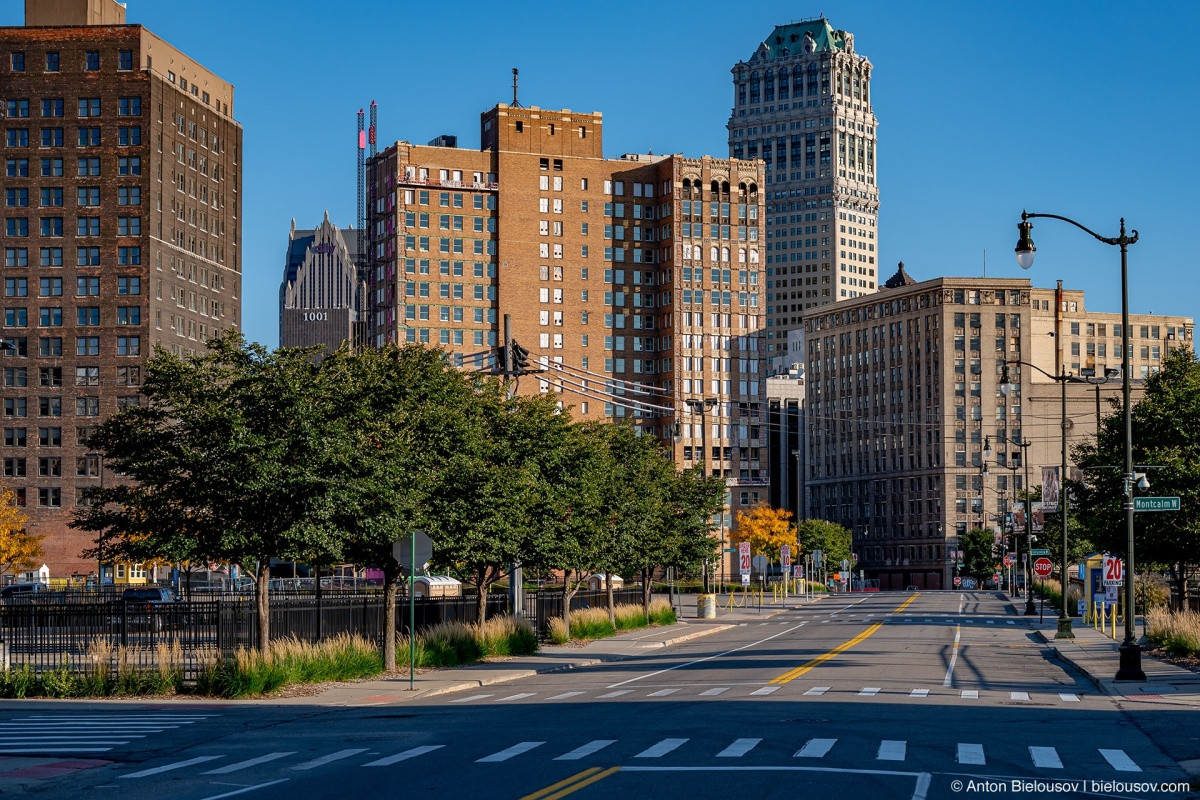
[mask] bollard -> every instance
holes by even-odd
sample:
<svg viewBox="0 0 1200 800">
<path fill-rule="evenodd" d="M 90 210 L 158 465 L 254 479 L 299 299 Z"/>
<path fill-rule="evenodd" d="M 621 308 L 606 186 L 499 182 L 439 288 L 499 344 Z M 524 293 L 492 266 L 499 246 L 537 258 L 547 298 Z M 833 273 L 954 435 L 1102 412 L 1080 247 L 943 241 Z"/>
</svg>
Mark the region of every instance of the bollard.
<svg viewBox="0 0 1200 800">
<path fill-rule="evenodd" d="M 697 597 L 697 617 L 701 619 L 712 619 L 716 618 L 717 602 L 717 596 L 714 594 L 699 594 Z"/>
</svg>

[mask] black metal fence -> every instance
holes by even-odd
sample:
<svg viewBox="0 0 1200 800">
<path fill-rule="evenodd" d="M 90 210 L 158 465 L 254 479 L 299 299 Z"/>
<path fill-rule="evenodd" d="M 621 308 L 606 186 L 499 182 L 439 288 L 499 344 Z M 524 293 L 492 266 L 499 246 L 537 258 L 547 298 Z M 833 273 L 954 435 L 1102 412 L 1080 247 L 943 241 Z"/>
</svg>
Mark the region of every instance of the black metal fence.
<svg viewBox="0 0 1200 800">
<path fill-rule="evenodd" d="M 167 603 L 123 602 L 92 593 L 53 592 L 12 600 L 0 606 L 0 668 L 29 666 L 40 671 L 64 667 L 79 672 L 105 659 L 112 665 L 144 669 L 157 668 L 166 659 L 177 659 L 189 677 L 204 662 L 234 654 L 238 648 L 256 647 L 259 639 L 255 595 L 224 595 Z M 292 638 L 314 643 L 341 634 L 354 634 L 382 644 L 385 608 L 382 593 L 365 593 L 271 597 L 270 623 L 272 639 Z M 478 614 L 477 596 L 451 598 L 415 598 L 416 631 L 447 622 L 476 623 Z M 523 600 L 523 613 L 541 637 L 546 637 L 550 619 L 562 615 L 562 593 L 556 592 L 527 592 Z M 572 610 L 607 606 L 605 592 L 580 592 L 572 598 Z M 489 618 L 510 613 L 508 594 L 489 595 L 486 609 Z M 398 598 L 396 616 L 398 633 L 409 634 L 408 598 Z M 641 592 L 637 588 L 614 591 L 616 603 L 641 603 Z"/>
</svg>

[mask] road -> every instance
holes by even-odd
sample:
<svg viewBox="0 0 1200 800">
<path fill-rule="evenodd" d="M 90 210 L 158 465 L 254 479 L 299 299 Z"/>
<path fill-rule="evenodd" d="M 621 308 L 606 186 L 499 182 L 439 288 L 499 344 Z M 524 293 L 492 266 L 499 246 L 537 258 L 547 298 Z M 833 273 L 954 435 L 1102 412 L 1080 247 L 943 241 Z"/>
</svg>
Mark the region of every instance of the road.
<svg viewBox="0 0 1200 800">
<path fill-rule="evenodd" d="M 1063 797 L 1189 797 L 1186 774 L 1113 701 L 1061 666 L 993 593 L 871 594 L 830 599 L 635 658 L 454 694 L 368 707 L 142 704 L 116 709 L 109 703 L 9 704 L 0 707 L 0 753 L 13 759 L 51 751 L 77 767 L 0 782 L 0 790 L 49 797 L 283 800 L 355 796 L 451 798 L 479 796 L 538 800 L 653 797 L 657 799 L 744 796 L 758 798 L 904 798 L 999 797 L 1028 791 Z M 1158 710 L 1161 729 L 1200 737 L 1195 710 Z M 1182 782 L 1181 792 L 1148 791 L 1146 784 Z"/>
</svg>

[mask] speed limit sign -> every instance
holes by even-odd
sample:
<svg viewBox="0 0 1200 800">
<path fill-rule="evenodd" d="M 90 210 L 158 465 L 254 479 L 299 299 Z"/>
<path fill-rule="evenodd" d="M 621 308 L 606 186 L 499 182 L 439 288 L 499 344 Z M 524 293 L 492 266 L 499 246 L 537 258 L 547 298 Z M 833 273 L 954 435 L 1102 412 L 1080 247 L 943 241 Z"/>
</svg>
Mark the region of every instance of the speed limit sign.
<svg viewBox="0 0 1200 800">
<path fill-rule="evenodd" d="M 1102 566 L 1102 585 L 1107 586 L 1119 586 L 1123 584 L 1123 561 L 1118 558 L 1106 555 L 1103 559 Z"/>
<path fill-rule="evenodd" d="M 740 574 L 748 576 L 751 572 L 751 555 L 749 542 L 741 542 L 739 545 L 739 558 Z"/>
</svg>

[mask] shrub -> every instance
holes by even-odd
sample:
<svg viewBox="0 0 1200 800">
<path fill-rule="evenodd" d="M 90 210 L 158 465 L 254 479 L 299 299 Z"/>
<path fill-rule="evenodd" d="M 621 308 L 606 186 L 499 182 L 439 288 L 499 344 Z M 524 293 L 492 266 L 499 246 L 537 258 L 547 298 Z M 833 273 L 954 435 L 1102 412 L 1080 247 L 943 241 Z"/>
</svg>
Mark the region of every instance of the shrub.
<svg viewBox="0 0 1200 800">
<path fill-rule="evenodd" d="M 1160 607 L 1151 609 L 1147 615 L 1147 638 L 1154 644 L 1175 656 L 1200 655 L 1200 613 L 1190 611 L 1172 612 Z"/>
</svg>

